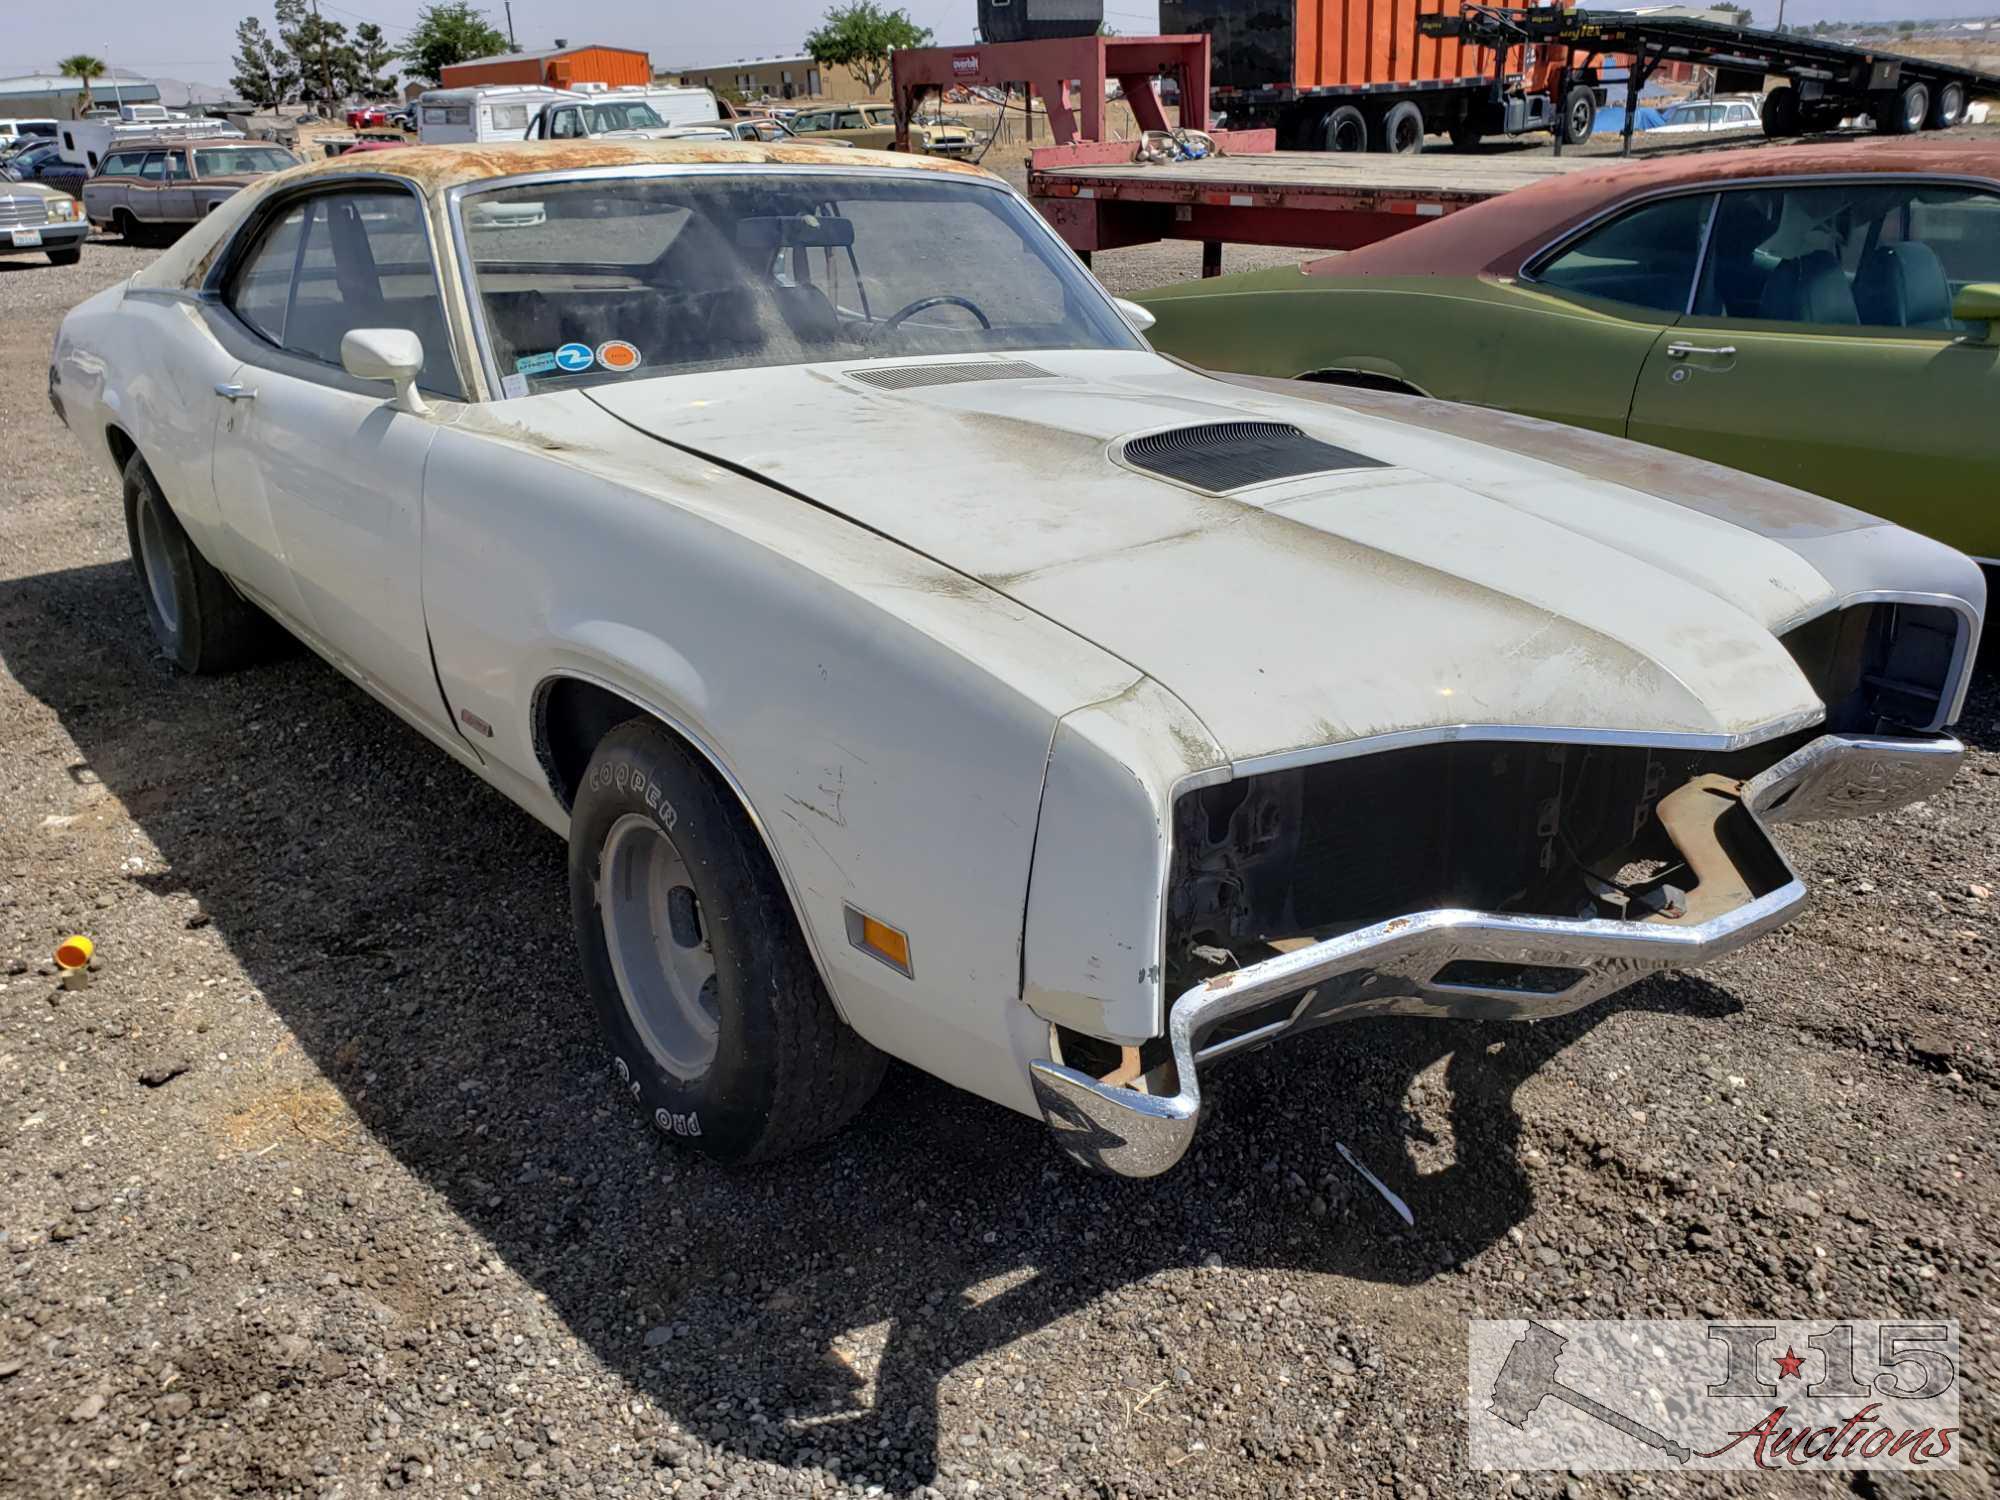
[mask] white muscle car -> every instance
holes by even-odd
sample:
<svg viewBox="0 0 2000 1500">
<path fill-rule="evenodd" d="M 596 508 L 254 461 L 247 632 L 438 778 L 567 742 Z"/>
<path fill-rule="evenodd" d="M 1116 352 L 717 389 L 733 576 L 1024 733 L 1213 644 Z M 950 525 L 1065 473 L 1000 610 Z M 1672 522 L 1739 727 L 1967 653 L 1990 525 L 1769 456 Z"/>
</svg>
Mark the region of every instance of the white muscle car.
<svg viewBox="0 0 2000 1500">
<path fill-rule="evenodd" d="M 161 649 L 189 672 L 252 661 L 284 627 L 569 843 L 575 934 L 620 1083 L 663 1129 L 726 1161 L 766 1157 L 828 1134 L 865 1103 L 890 1054 L 1048 1124 L 1076 1158 L 1131 1176 L 1164 1171 L 1188 1148 L 1211 1062 L 1305 1027 L 1367 1014 L 1544 1017 L 1730 949 L 1787 920 L 1806 896 L 1766 829 L 1785 819 L 1867 813 L 1923 796 L 1946 780 L 1985 596 L 1980 571 L 1944 546 L 1828 502 L 1681 457 L 1499 414 L 1365 391 L 1214 377 L 1162 357 L 1020 197 L 990 175 L 933 159 L 807 147 L 590 143 L 385 151 L 286 171 L 239 194 L 145 271 L 72 311 L 53 351 L 50 394 L 85 448 L 122 475 L 136 572 Z"/>
</svg>

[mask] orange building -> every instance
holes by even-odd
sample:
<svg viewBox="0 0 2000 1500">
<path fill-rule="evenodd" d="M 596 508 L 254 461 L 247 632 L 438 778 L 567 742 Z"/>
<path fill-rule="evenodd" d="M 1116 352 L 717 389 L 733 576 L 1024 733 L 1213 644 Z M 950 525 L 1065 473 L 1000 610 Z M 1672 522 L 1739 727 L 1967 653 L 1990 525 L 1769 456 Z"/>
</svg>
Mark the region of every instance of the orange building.
<svg viewBox="0 0 2000 1500">
<path fill-rule="evenodd" d="M 565 89 L 595 82 L 609 86 L 648 85 L 653 81 L 649 55 L 645 51 L 592 45 L 569 46 L 559 38 L 553 50 L 512 53 L 471 60 L 442 68 L 439 86 L 449 88 L 504 84 L 540 85 Z"/>
</svg>

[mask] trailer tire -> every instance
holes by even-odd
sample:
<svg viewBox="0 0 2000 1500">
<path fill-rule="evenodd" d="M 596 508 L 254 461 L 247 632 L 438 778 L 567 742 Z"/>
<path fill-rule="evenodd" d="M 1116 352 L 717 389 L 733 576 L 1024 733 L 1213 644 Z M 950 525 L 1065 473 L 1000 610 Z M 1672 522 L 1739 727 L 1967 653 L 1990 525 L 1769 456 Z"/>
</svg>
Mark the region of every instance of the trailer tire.
<svg viewBox="0 0 2000 1500">
<path fill-rule="evenodd" d="M 1940 84 L 1934 91 L 1926 122 L 1926 129 L 1945 130 L 1953 128 L 1962 121 L 1965 109 L 1965 92 L 1963 84 L 1953 81 Z"/>
<path fill-rule="evenodd" d="M 1922 80 L 1913 80 L 1902 85 L 1883 108 L 1875 112 L 1878 133 L 1906 135 L 1915 133 L 1923 128 L 1931 110 L 1931 89 Z"/>
<path fill-rule="evenodd" d="M 1370 146 L 1377 151 L 1389 154 L 1418 154 L 1424 149 L 1425 123 L 1421 109 L 1415 102 L 1404 100 L 1390 107 L 1383 116 Z"/>
<path fill-rule="evenodd" d="M 1771 90 L 1762 102 L 1760 116 L 1763 132 L 1767 138 L 1779 139 L 1797 136 L 1801 128 L 1801 106 L 1797 89 L 1789 84 Z"/>
<path fill-rule="evenodd" d="M 1566 94 L 1560 126 L 1565 143 L 1574 144 L 1587 141 L 1594 132 L 1598 105 L 1596 91 L 1585 85 L 1577 85 Z"/>
<path fill-rule="evenodd" d="M 1341 105 L 1330 111 L 1324 118 L 1321 131 L 1322 149 L 1331 152 L 1356 152 L 1368 150 L 1370 143 L 1370 134 L 1365 116 L 1353 105 Z"/>
<path fill-rule="evenodd" d="M 1470 151 L 1477 148 L 1483 140 L 1484 133 L 1469 112 L 1449 125 L 1449 138 L 1454 149 L 1460 151 Z"/>
</svg>

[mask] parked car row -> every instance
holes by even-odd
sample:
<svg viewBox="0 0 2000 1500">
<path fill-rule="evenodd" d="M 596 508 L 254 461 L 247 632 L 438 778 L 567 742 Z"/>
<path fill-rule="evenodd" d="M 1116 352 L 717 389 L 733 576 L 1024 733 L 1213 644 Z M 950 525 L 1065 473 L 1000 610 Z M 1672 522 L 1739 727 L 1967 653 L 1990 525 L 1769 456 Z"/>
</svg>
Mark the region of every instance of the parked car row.
<svg viewBox="0 0 2000 1500">
<path fill-rule="evenodd" d="M 1498 1020 L 1560 1016 L 1651 973 L 1707 962 L 1787 923 L 1807 896 L 1772 832 L 1788 820 L 1869 815 L 1930 795 L 1948 780 L 1986 593 L 1979 569 L 1949 546 L 1796 489 L 1631 442 L 1408 394 L 1482 360 L 1498 375 L 1468 399 L 1526 406 L 1562 392 L 1755 375 L 1754 329 L 1869 301 L 1884 340 L 1993 360 L 1942 320 L 1984 315 L 1950 278 L 1979 265 L 1980 208 L 1906 161 L 1859 184 L 1903 197 L 1834 200 L 1860 173 L 1544 201 L 1522 195 L 1399 238 L 1401 314 L 1376 308 L 1371 276 L 1328 268 L 1153 300 L 1165 330 L 1224 365 L 1342 376 L 1391 391 L 1206 372 L 1148 347 L 1148 311 L 1111 298 L 1019 193 L 981 170 L 923 155 L 606 141 L 350 156 L 248 184 L 132 280 L 71 310 L 53 352 L 49 395 L 86 454 L 118 478 L 150 638 L 183 671 L 226 671 L 297 637 L 467 768 L 567 839 L 572 927 L 617 1091 L 673 1140 L 735 1163 L 795 1152 L 841 1128 L 898 1058 L 1044 1123 L 1077 1161 L 1133 1177 L 1166 1171 L 1189 1149 L 1216 1064 L 1314 1026 L 1391 1013 Z M 1650 350 L 1706 305 L 1715 260 L 1717 318 L 1746 317 L 1742 335 L 1702 333 L 1655 370 Z M 1885 386 L 1847 444 L 1900 441 Z M 1785 398 L 1746 378 L 1740 401 L 1783 417 Z M 1603 427 L 1628 428 L 1632 409 L 1599 392 Z"/>
</svg>

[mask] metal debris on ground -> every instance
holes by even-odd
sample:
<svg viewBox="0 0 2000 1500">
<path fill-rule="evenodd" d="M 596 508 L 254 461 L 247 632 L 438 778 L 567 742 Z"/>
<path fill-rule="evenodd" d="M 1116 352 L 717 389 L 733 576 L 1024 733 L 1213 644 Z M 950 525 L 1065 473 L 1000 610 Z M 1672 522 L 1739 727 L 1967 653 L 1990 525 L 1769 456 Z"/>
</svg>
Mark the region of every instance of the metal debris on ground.
<svg viewBox="0 0 2000 1500">
<path fill-rule="evenodd" d="M 1360 1162 L 1344 1143 L 1335 1142 L 1337 1149 L 1342 1158 L 1360 1174 L 1388 1203 L 1409 1227 L 1414 1227 L 1413 1215 L 1405 1202 L 1364 1165 Z"/>
</svg>

